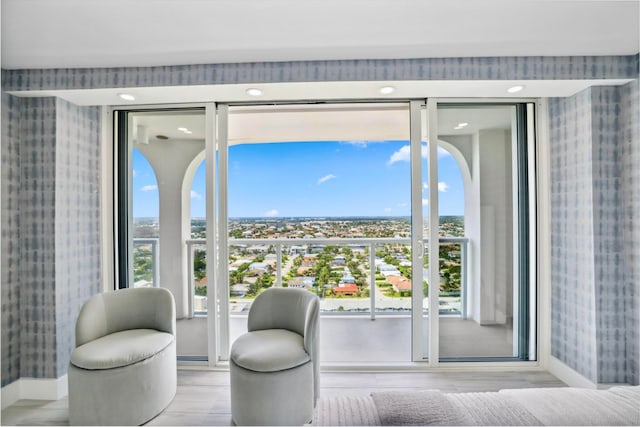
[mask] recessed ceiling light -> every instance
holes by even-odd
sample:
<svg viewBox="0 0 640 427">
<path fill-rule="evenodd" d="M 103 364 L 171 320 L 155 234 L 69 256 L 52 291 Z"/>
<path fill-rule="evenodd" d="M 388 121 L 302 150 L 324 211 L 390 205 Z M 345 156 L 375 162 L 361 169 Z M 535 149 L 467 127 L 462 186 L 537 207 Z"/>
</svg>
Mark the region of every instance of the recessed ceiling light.
<svg viewBox="0 0 640 427">
<path fill-rule="evenodd" d="M 525 88 L 524 87 L 523 85 L 518 85 L 511 87 L 507 89 L 507 92 L 510 93 L 516 93 L 521 91 Z"/>
<path fill-rule="evenodd" d="M 134 101 L 135 99 L 136 98 L 132 95 L 127 93 L 121 93 L 117 95 L 121 98 L 121 99 L 129 101 Z"/>
<path fill-rule="evenodd" d="M 391 86 L 385 86 L 381 88 L 380 87 L 379 91 L 381 94 L 386 95 L 393 93 L 395 90 L 395 88 Z"/>
<path fill-rule="evenodd" d="M 188 131 L 188 128 L 184 127 L 180 127 L 176 129 L 183 132 L 184 132 Z"/>
<path fill-rule="evenodd" d="M 250 95 L 251 96 L 261 96 L 263 93 L 263 91 L 257 88 L 250 88 L 246 90 L 246 93 Z"/>
<path fill-rule="evenodd" d="M 467 122 L 462 122 L 457 125 L 457 126 L 461 127 L 465 127 L 469 125 L 468 124 Z"/>
<path fill-rule="evenodd" d="M 184 133 L 187 134 L 192 134 L 193 132 L 189 130 L 185 130 Z"/>
</svg>

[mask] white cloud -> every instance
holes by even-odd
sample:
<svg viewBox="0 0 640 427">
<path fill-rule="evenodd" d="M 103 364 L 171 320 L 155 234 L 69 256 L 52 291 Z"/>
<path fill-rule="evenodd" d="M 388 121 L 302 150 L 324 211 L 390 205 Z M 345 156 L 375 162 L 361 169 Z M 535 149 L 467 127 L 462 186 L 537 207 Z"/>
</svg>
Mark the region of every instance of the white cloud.
<svg viewBox="0 0 640 427">
<path fill-rule="evenodd" d="M 408 203 L 404 202 L 402 203 L 400 203 L 396 206 L 401 207 L 407 207 L 408 205 Z"/>
<path fill-rule="evenodd" d="M 151 191 L 155 191 L 158 189 L 157 185 L 147 185 L 140 188 L 140 191 L 146 192 Z"/>
<path fill-rule="evenodd" d="M 386 207 L 385 209 L 384 207 L 384 212 L 387 213 L 388 213 L 392 212 L 392 208 Z"/>
<path fill-rule="evenodd" d="M 135 178 L 137 174 L 136 170 L 134 168 L 132 171 L 132 177 Z"/>
<path fill-rule="evenodd" d="M 191 193 L 191 198 L 194 199 L 200 200 L 202 199 L 202 195 L 201 195 L 195 191 L 192 190 Z"/>
<path fill-rule="evenodd" d="M 319 185 L 332 179 L 336 178 L 336 176 L 332 174 L 329 174 L 325 176 L 318 179 L 317 184 Z"/>
<path fill-rule="evenodd" d="M 407 145 L 402 147 L 397 151 L 393 153 L 387 163 L 389 165 L 401 161 L 409 161 L 410 157 L 410 147 L 411 146 Z"/>
<path fill-rule="evenodd" d="M 404 161 L 408 162 L 410 159 L 410 145 L 405 145 L 397 151 L 392 154 L 387 163 L 389 165 L 400 161 Z M 421 147 L 421 157 L 427 160 L 428 156 L 428 146 L 424 144 Z M 441 147 L 438 147 L 438 157 L 441 158 L 451 154 L 446 150 Z"/>
<path fill-rule="evenodd" d="M 445 182 L 438 182 L 438 190 L 441 192 L 446 192 L 448 189 L 449 188 L 447 183 Z M 427 183 L 423 183 L 423 188 L 424 190 L 428 190 L 429 186 Z"/>
<path fill-rule="evenodd" d="M 274 217 L 278 215 L 279 214 L 278 210 L 274 209 L 273 209 L 264 213 L 264 216 L 267 217 Z"/>
<path fill-rule="evenodd" d="M 422 205 L 424 206 L 428 205 L 428 199 L 422 199 Z"/>
<path fill-rule="evenodd" d="M 368 145 L 368 141 L 345 141 L 341 142 L 349 145 L 352 145 L 358 148 L 366 148 Z"/>
</svg>

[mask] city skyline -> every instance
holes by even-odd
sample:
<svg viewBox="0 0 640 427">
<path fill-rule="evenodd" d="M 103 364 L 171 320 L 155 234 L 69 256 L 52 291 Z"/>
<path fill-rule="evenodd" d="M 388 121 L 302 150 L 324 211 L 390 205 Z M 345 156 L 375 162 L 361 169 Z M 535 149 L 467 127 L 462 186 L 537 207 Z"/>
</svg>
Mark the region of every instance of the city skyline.
<svg viewBox="0 0 640 427">
<path fill-rule="evenodd" d="M 229 217 L 261 218 L 300 217 L 365 217 L 410 216 L 410 188 L 409 141 L 321 141 L 308 142 L 241 144 L 229 146 Z M 464 216 L 464 192 L 460 170 L 455 159 L 445 149 L 439 148 L 438 163 L 439 215 Z M 133 217 L 158 217 L 158 194 L 156 176 L 142 153 L 133 149 Z M 191 218 L 205 217 L 206 195 L 204 161 L 198 168 L 194 177 L 191 192 Z M 428 204 L 428 186 L 426 182 L 426 144 L 422 145 L 423 164 L 422 203 L 425 212 Z"/>
</svg>

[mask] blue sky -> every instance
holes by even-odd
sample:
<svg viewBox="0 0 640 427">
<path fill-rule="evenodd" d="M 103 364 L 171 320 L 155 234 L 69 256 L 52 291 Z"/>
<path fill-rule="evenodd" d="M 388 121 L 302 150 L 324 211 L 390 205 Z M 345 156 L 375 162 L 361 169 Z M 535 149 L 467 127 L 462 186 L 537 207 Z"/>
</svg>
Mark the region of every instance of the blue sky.
<svg viewBox="0 0 640 427">
<path fill-rule="evenodd" d="M 311 142 L 250 144 L 234 145 L 229 148 L 229 217 L 355 216 L 410 216 L 410 192 L 409 143 L 405 141 L 358 142 Z M 134 149 L 133 162 L 133 217 L 158 217 L 158 199 L 157 184 L 152 168 L 141 153 Z M 463 215 L 464 195 L 460 171 L 454 158 L 441 148 L 439 155 L 439 210 L 441 215 Z M 205 168 L 203 162 L 194 178 L 191 195 L 191 217 L 205 217 Z M 426 213 L 428 201 L 428 187 L 426 183 L 426 170 L 423 170 L 423 205 Z"/>
</svg>

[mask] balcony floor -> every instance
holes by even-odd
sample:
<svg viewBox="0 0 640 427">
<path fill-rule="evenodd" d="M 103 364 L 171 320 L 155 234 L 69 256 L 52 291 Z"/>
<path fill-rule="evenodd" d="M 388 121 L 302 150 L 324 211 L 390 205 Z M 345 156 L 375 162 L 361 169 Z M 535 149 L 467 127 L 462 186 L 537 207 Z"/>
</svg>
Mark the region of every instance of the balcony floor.
<svg viewBox="0 0 640 427">
<path fill-rule="evenodd" d="M 321 361 L 327 363 L 345 364 L 396 363 L 409 362 L 411 358 L 411 318 L 407 315 L 379 315 L 372 321 L 369 316 L 357 315 L 323 315 L 320 322 Z M 511 357 L 513 349 L 511 329 L 501 325 L 482 326 L 471 320 L 465 320 L 458 317 L 440 317 L 441 332 L 440 343 L 440 357 L 461 357 L 466 358 L 479 357 Z M 241 334 L 246 331 L 246 315 L 232 315 L 230 325 L 232 342 Z M 425 321 L 423 330 L 427 330 L 427 319 Z"/>
</svg>

